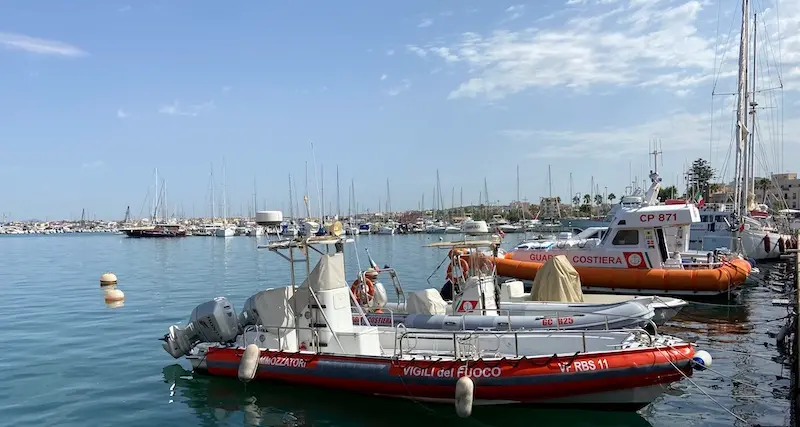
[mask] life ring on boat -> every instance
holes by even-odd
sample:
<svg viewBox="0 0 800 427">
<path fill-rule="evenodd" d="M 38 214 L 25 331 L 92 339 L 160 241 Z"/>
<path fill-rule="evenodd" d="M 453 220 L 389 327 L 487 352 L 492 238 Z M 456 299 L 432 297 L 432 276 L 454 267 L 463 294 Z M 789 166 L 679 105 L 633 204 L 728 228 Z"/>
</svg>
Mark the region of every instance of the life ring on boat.
<svg viewBox="0 0 800 427">
<path fill-rule="evenodd" d="M 765 234 L 764 239 L 763 237 L 764 246 L 764 250 L 768 255 L 771 249 L 771 240 L 769 236 L 769 234 Z"/>
<path fill-rule="evenodd" d="M 784 254 L 786 249 L 786 243 L 782 236 L 778 238 L 778 246 L 780 254 Z"/>
<path fill-rule="evenodd" d="M 469 271 L 469 264 L 466 259 L 458 257 L 459 264 L 462 271 L 462 275 L 464 280 L 468 279 Z M 446 279 L 450 280 L 454 279 L 453 272 L 453 261 L 447 265 L 448 266 L 446 274 Z"/>
<path fill-rule="evenodd" d="M 365 304 L 369 301 L 363 301 L 360 297 L 359 288 L 362 282 L 360 278 L 357 278 L 352 284 L 350 289 L 353 294 L 359 302 Z M 373 299 L 375 292 L 375 288 L 373 283 L 371 279 L 365 277 L 363 282 L 366 286 L 366 290 L 368 299 Z"/>
</svg>

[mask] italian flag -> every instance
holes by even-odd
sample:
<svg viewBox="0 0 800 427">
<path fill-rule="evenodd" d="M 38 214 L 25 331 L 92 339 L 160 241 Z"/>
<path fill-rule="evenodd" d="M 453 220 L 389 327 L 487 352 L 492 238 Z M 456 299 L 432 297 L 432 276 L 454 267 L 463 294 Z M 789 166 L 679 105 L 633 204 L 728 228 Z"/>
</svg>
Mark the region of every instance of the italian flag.
<svg viewBox="0 0 800 427">
<path fill-rule="evenodd" d="M 696 203 L 698 207 L 702 207 L 705 205 L 705 201 L 701 193 L 696 196 L 695 204 Z"/>
</svg>

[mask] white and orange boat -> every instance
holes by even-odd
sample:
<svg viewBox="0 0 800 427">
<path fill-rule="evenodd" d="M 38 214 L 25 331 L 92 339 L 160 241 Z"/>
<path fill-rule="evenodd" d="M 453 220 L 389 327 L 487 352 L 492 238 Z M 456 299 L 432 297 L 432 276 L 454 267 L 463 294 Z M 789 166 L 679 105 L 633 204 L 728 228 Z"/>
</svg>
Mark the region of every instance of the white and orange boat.
<svg viewBox="0 0 800 427">
<path fill-rule="evenodd" d="M 712 360 L 706 351 L 696 351 L 692 344 L 668 336 L 652 335 L 640 329 L 621 331 L 452 331 L 407 329 L 403 324 L 391 329 L 352 324 L 351 305 L 356 300 L 345 281 L 343 238 L 302 236 L 296 240 L 271 243 L 270 250 L 287 250 L 293 273 L 299 250 L 307 263 L 310 249 L 320 252 L 320 259 L 301 286 L 297 287 L 292 274 L 292 286 L 261 291 L 249 299 L 243 312 L 237 316 L 231 303 L 221 296 L 196 307 L 186 327 L 172 326 L 164 337 L 164 349 L 175 358 L 186 356 L 196 370 L 213 375 L 238 378 L 243 381 L 278 381 L 350 392 L 395 397 L 434 403 L 454 403 L 460 416 L 469 416 L 473 405 L 494 404 L 573 405 L 585 409 L 589 408 L 634 410 L 647 405 L 664 392 L 667 385 L 692 374 L 693 368 L 707 366 Z M 314 245 L 335 246 L 333 251 L 317 250 Z"/>
<path fill-rule="evenodd" d="M 602 238 L 525 242 L 496 260 L 497 275 L 531 281 L 543 263 L 557 255 L 565 255 L 579 273 L 584 290 L 594 292 L 711 296 L 726 293 L 746 280 L 751 271 L 752 265 L 740 256 L 714 252 L 702 253 L 689 250 L 689 234 L 691 225 L 700 221 L 698 209 L 694 204 L 670 205 L 650 205 L 646 203 L 640 207 L 618 210 Z M 651 199 L 654 186 L 648 192 L 645 201 Z"/>
</svg>

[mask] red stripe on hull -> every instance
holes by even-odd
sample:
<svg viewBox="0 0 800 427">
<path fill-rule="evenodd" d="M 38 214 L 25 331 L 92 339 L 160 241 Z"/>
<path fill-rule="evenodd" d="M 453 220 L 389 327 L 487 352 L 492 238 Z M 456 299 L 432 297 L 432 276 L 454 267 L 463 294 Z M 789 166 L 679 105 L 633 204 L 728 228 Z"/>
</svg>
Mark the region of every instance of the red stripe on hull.
<svg viewBox="0 0 800 427">
<path fill-rule="evenodd" d="M 271 352 L 263 351 L 261 355 L 262 361 L 269 357 L 269 362 L 260 364 L 256 380 L 282 381 L 294 384 L 330 388 L 345 391 L 403 397 L 435 399 L 453 399 L 456 379 L 465 372 L 479 370 L 485 373 L 485 377 L 470 375 L 475 383 L 475 399 L 534 403 L 549 399 L 624 390 L 670 383 L 681 380 L 684 376 L 670 365 L 668 359 L 683 366 L 688 376 L 692 371 L 685 363 L 693 357 L 694 351 L 690 344 L 682 344 L 672 349 L 639 349 L 623 352 L 584 354 L 570 357 L 485 361 L 395 361 L 382 358 Z M 211 347 L 206 357 L 209 374 L 236 378 L 242 350 Z M 341 374 L 349 369 L 360 369 L 373 373 L 361 378 Z M 319 369 L 321 361 L 326 363 L 324 369 Z M 330 362 L 341 367 L 332 367 Z"/>
</svg>

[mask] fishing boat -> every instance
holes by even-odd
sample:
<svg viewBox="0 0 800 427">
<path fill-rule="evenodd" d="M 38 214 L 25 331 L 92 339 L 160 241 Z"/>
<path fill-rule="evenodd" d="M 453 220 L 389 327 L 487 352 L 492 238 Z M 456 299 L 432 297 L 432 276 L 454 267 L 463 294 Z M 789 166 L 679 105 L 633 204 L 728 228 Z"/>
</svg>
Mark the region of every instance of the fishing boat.
<svg viewBox="0 0 800 427">
<path fill-rule="evenodd" d="M 576 271 L 562 255 L 548 261 L 534 283 L 535 295 L 525 293 L 523 282 L 511 279 L 501 283 L 495 274 L 491 260 L 482 252 L 474 251 L 483 247 L 497 247 L 500 241 L 480 240 L 456 242 L 436 242 L 427 247 L 450 248 L 451 263 L 447 269 L 447 281 L 442 290 L 428 289 L 406 294 L 394 269 L 389 268 L 379 269 L 368 253 L 368 258 L 372 267 L 353 282 L 351 288 L 361 308 L 353 316 L 353 322 L 361 322 L 360 310 L 364 310 L 369 324 L 384 326 L 403 324 L 408 327 L 438 329 L 493 329 L 497 330 L 520 329 L 612 329 L 647 326 L 651 323 L 662 324 L 675 315 L 687 302 L 669 297 L 603 295 L 584 295 L 581 290 L 580 279 Z M 387 273 L 395 292 L 395 302 L 388 302 L 385 287 L 378 279 L 378 273 Z"/>
<path fill-rule="evenodd" d="M 654 171 L 650 176 L 652 183 L 642 206 L 629 209 L 619 209 L 602 238 L 524 242 L 501 258 L 495 258 L 497 273 L 502 276 L 532 281 L 545 261 L 557 255 L 565 255 L 579 273 L 585 291 L 595 292 L 710 296 L 728 293 L 746 280 L 751 271 L 752 265 L 741 256 L 722 251 L 702 253 L 689 250 L 689 226 L 699 221 L 699 213 L 695 204 L 655 205 L 660 178 Z"/>
<path fill-rule="evenodd" d="M 473 405 L 515 404 L 569 406 L 607 410 L 637 410 L 649 404 L 666 390 L 666 386 L 693 374 L 693 369 L 711 365 L 711 357 L 706 351 L 696 351 L 693 344 L 666 335 L 652 335 L 641 329 L 618 331 L 451 331 L 410 329 L 403 325 L 390 329 L 352 324 L 351 305 L 355 298 L 345 282 L 343 245 L 348 241 L 340 236 L 316 236 L 272 242 L 268 247 L 273 251 L 287 251 L 292 273 L 298 258 L 307 263 L 311 252 L 319 253 L 319 260 L 300 287 L 293 276 L 291 286 L 261 291 L 250 297 L 239 316 L 230 301 L 221 296 L 197 306 L 185 327 L 171 326 L 163 338 L 163 348 L 174 358 L 186 357 L 196 371 L 224 377 L 237 377 L 243 381 L 279 381 L 309 387 L 320 387 L 340 391 L 409 399 L 422 402 L 455 404 L 459 416 L 470 416 Z"/>
</svg>

